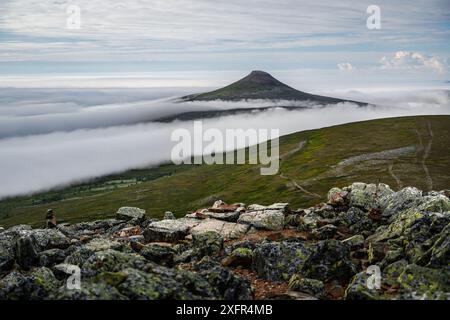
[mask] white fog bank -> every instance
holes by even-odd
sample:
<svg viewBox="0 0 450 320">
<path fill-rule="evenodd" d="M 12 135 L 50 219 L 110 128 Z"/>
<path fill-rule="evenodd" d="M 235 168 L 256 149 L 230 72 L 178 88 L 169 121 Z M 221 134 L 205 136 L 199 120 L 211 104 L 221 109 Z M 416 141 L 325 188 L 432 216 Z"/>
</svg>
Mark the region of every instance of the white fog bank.
<svg viewBox="0 0 450 320">
<path fill-rule="evenodd" d="M 152 114 L 158 115 L 166 111 L 170 104 L 166 101 L 160 104 L 157 98 L 150 105 L 146 102 L 120 102 L 97 106 L 79 102 L 63 106 L 64 111 L 60 112 L 55 105 L 44 104 L 46 111 L 37 116 L 29 114 L 29 105 L 22 103 L 24 109 L 22 115 L 20 108 L 0 109 L 1 132 L 6 135 L 12 131 L 16 134 L 25 133 L 29 135 L 0 139 L 0 175 L 2 179 L 0 186 L 0 198 L 31 193 L 133 168 L 158 164 L 170 160 L 170 152 L 175 143 L 170 141 L 171 134 L 175 129 L 184 128 L 192 130 L 193 122 L 151 123 L 144 123 L 129 125 L 117 125 L 137 116 Z M 416 115 L 450 115 L 448 92 L 440 91 L 424 93 L 421 99 L 416 98 L 419 93 L 394 93 L 390 101 L 388 96 L 378 95 L 385 107 L 373 107 L 359 108 L 352 104 L 342 104 L 306 110 L 290 111 L 276 109 L 244 115 L 229 116 L 204 120 L 204 128 L 216 128 L 222 131 L 228 128 L 256 128 L 279 129 L 282 135 L 300 131 L 357 121 L 389 117 Z M 69 131 L 33 134 L 30 128 L 47 128 L 59 122 L 61 114 L 68 115 L 66 125 L 77 124 Z M 229 108 L 229 106 L 201 104 L 197 108 Z M 86 122 L 92 124 L 92 129 L 76 129 L 78 125 Z M 359 92 L 354 97 L 374 99 L 372 95 Z M 105 118 L 115 120 L 114 125 L 103 127 Z M 10 118 L 14 118 L 19 122 L 12 121 L 8 124 Z M 184 103 L 183 108 L 193 106 Z M 248 102 L 242 105 L 251 106 Z"/>
</svg>

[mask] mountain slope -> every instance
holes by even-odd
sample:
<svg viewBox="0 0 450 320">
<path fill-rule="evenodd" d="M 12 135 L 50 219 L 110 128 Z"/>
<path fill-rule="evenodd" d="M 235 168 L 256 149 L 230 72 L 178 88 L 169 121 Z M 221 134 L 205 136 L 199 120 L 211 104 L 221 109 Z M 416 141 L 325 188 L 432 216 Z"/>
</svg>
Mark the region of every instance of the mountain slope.
<svg viewBox="0 0 450 320">
<path fill-rule="evenodd" d="M 235 101 L 249 99 L 287 100 L 306 101 L 312 101 L 322 103 L 334 103 L 345 102 L 346 100 L 310 94 L 295 89 L 279 81 L 264 71 L 253 71 L 248 75 L 240 80 L 220 89 L 210 92 L 195 94 L 183 97 L 180 99 L 187 101 L 205 101 L 218 100 Z M 364 104 L 359 102 L 350 101 L 359 104 Z"/>
<path fill-rule="evenodd" d="M 334 186 L 342 187 L 356 181 L 367 182 L 385 182 L 395 189 L 412 185 L 424 190 L 441 190 L 450 188 L 450 157 L 450 116 L 418 116 L 382 119 L 347 124 L 320 129 L 300 132 L 285 136 L 280 139 L 280 151 L 281 159 L 279 175 L 261 177 L 258 165 L 187 165 L 181 166 L 167 165 L 151 169 L 131 171 L 118 175 L 56 191 L 48 192 L 28 197 L 15 198 L 0 202 L 0 225 L 8 226 L 21 223 L 42 224 L 47 208 L 54 208 L 59 219 L 71 222 L 113 217 L 120 206 L 134 206 L 146 209 L 149 214 L 160 217 L 168 209 L 179 216 L 184 215 L 187 211 L 210 205 L 214 200 L 221 199 L 229 203 L 240 201 L 265 204 L 280 202 L 290 202 L 294 208 L 313 205 L 325 199 L 327 191 Z"/>
</svg>

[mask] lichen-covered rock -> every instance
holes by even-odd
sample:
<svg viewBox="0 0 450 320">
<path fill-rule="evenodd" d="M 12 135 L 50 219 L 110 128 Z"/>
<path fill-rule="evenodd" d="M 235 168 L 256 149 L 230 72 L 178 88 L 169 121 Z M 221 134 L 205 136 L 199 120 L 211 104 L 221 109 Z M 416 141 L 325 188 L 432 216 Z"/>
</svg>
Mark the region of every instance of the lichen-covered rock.
<svg viewBox="0 0 450 320">
<path fill-rule="evenodd" d="M 364 237 L 361 235 L 355 235 L 346 239 L 342 240 L 342 243 L 348 246 L 352 251 L 355 250 L 360 249 L 364 247 Z"/>
<path fill-rule="evenodd" d="M 338 230 L 339 229 L 335 226 L 331 224 L 328 224 L 313 230 L 312 233 L 313 238 L 316 239 L 320 240 L 329 239 L 335 236 Z"/>
<path fill-rule="evenodd" d="M 123 269 L 128 268 L 132 268 L 142 270 L 147 270 L 152 267 L 146 259 L 140 255 L 133 253 L 126 253 L 113 250 L 109 249 L 110 250 L 101 251 L 97 252 L 90 256 L 82 266 L 82 274 L 92 276 L 104 271 L 111 272 L 117 272 Z"/>
<path fill-rule="evenodd" d="M 381 199 L 379 207 L 383 213 L 383 216 L 390 217 L 411 208 L 416 207 L 423 202 L 422 193 L 423 192 L 413 187 L 407 187 L 390 195 L 386 196 Z"/>
<path fill-rule="evenodd" d="M 19 232 L 19 236 L 28 235 L 32 235 L 36 243 L 37 249 L 39 251 L 41 251 L 55 248 L 64 249 L 70 246 L 70 239 L 66 236 L 60 231 L 56 229 L 34 229 L 32 230 L 28 230 Z"/>
<path fill-rule="evenodd" d="M 358 207 L 367 210 L 374 208 L 378 208 L 380 203 L 381 199 L 388 197 L 393 193 L 389 186 L 381 183 L 377 185 L 375 184 L 368 184 L 358 182 L 354 183 L 349 187 L 350 191 L 348 195 L 349 201 L 349 205 L 352 207 Z"/>
<path fill-rule="evenodd" d="M 311 247 L 301 242 L 268 242 L 257 245 L 253 253 L 253 258 L 252 267 L 258 274 L 262 278 L 272 281 L 288 281 L 292 275 L 301 271 L 305 262 L 309 257 L 312 252 Z"/>
<path fill-rule="evenodd" d="M 318 243 L 314 247 L 314 249 L 304 262 L 301 270 L 303 275 L 308 278 L 311 278 L 326 281 L 331 279 L 335 279 L 345 281 L 351 278 L 357 272 L 357 268 L 350 259 L 350 251 L 348 247 L 337 240 L 325 240 Z"/>
<path fill-rule="evenodd" d="M 275 210 L 269 209 L 270 210 L 251 211 L 243 213 L 239 216 L 238 223 L 247 224 L 257 229 L 272 230 L 282 230 L 284 226 L 284 215 L 283 211 L 279 210 Z"/>
<path fill-rule="evenodd" d="M 437 233 L 441 231 L 450 220 L 450 211 L 441 212 L 437 210 L 442 210 L 447 206 L 448 199 L 443 199 L 434 197 L 427 200 L 422 199 L 422 203 L 417 207 L 412 207 L 402 212 L 393 215 L 388 225 L 380 227 L 376 232 L 367 239 L 368 242 L 378 242 L 405 236 L 412 242 L 413 250 L 418 249 L 417 243 L 421 245 L 431 238 Z M 431 210 L 436 210 L 438 212 L 429 211 Z M 418 255 L 414 253 L 411 255 Z"/>
<path fill-rule="evenodd" d="M 126 221 L 134 219 L 143 219 L 145 216 L 146 211 L 143 209 L 138 208 L 134 207 L 122 207 L 117 210 L 116 218 L 119 220 L 124 220 Z"/>
<path fill-rule="evenodd" d="M 40 252 L 38 254 L 39 265 L 45 267 L 50 267 L 56 264 L 62 263 L 65 259 L 66 255 L 64 250 L 55 248 L 56 249 L 51 249 Z"/>
<path fill-rule="evenodd" d="M 430 257 L 429 266 L 436 268 L 441 267 L 450 267 L 450 222 L 441 232 L 432 246 L 429 251 Z"/>
<path fill-rule="evenodd" d="M 15 255 L 15 259 L 20 268 L 24 270 L 28 270 L 32 267 L 38 265 L 38 252 L 36 248 L 37 246 L 36 241 L 33 234 L 27 234 L 20 236 L 15 240 L 14 249 Z"/>
<path fill-rule="evenodd" d="M 2 272 L 4 272 L 10 270 L 14 263 L 14 252 L 13 245 L 14 247 L 13 236 L 11 235 L 6 235 L 3 233 L 1 234 L 0 235 L 0 276 Z"/>
<path fill-rule="evenodd" d="M 143 271 L 130 268 L 126 268 L 120 272 L 124 275 L 124 279 L 116 286 L 120 293 L 131 299 L 136 300 L 177 299 L 187 299 L 214 298 L 213 289 L 203 280 L 199 277 L 189 272 L 180 271 L 180 272 L 163 269 L 156 273 Z M 190 283 L 191 287 L 185 286 L 186 282 Z"/>
<path fill-rule="evenodd" d="M 387 250 L 387 252 L 385 252 L 384 257 L 380 264 L 381 267 L 384 267 L 397 261 L 404 259 L 405 257 L 404 251 L 402 247 L 398 247 Z M 370 256 L 369 254 L 369 258 L 370 260 Z"/>
<path fill-rule="evenodd" d="M 69 247 L 65 252 L 67 256 L 66 257 L 64 261 L 64 263 L 76 265 L 81 267 L 86 260 L 95 252 L 82 246 L 74 246 L 76 245 Z"/>
<path fill-rule="evenodd" d="M 327 202 L 333 206 L 343 206 L 347 204 L 348 203 L 348 199 L 347 198 L 348 192 L 336 187 L 331 189 L 330 189 L 327 195 Z"/>
<path fill-rule="evenodd" d="M 399 283 L 408 294 L 404 298 L 407 296 L 418 299 L 450 299 L 450 271 L 444 269 L 442 270 L 438 270 L 419 266 L 417 265 L 411 264 L 406 266 L 397 279 Z"/>
<path fill-rule="evenodd" d="M 20 224 L 20 225 L 13 226 L 7 229 L 6 232 L 11 233 L 17 233 L 21 231 L 27 231 L 32 230 L 32 227 L 29 225 L 24 224 Z"/>
<path fill-rule="evenodd" d="M 30 299 L 40 299 L 47 298 L 51 293 L 57 289 L 60 283 L 55 277 L 52 271 L 48 268 L 44 267 L 39 268 L 35 269 L 30 273 L 29 277 L 38 288 L 38 289 L 30 294 Z"/>
<path fill-rule="evenodd" d="M 252 299 L 254 292 L 249 281 L 243 278 L 254 273 L 241 268 L 252 268 L 261 279 L 278 282 L 273 288 L 282 289 L 289 281 L 290 291 L 275 294 L 272 298 L 309 299 L 323 298 L 340 299 L 345 295 L 345 299 L 449 299 L 450 203 L 448 192 L 422 192 L 414 188 L 406 188 L 394 193 L 387 185 L 355 183 L 349 187 L 330 189 L 327 202 L 309 208 L 292 211 L 286 203 L 274 204 L 270 206 L 216 203 L 210 208 L 199 210 L 185 218 L 177 219 L 170 215 L 161 221 L 126 213 L 134 210 L 122 210 L 128 217 L 73 224 L 63 223 L 52 229 L 34 229 L 24 224 L 0 232 L 0 299 Z M 380 268 L 381 288 L 369 289 L 370 273 L 376 266 Z M 82 278 L 81 289 L 70 290 L 67 286 L 67 279 L 79 270 Z M 258 280 L 256 290 L 261 290 Z"/>
<path fill-rule="evenodd" d="M 321 218 L 316 212 L 312 211 L 308 211 L 304 216 L 300 218 L 300 222 L 298 226 L 299 231 L 310 231 L 315 229 L 319 225 L 317 225 L 319 220 L 321 220 Z"/>
<path fill-rule="evenodd" d="M 51 271 L 47 268 L 42 267 L 34 270 L 34 271 L 28 274 L 24 274 L 14 271 L 10 273 L 0 280 L 0 300 L 39 300 L 46 299 L 58 287 L 59 283 L 56 279 Z"/>
<path fill-rule="evenodd" d="M 66 280 L 77 271 L 79 270 L 79 266 L 66 263 L 63 262 L 52 266 L 51 269 L 53 273 L 58 280 Z"/>
<path fill-rule="evenodd" d="M 164 215 L 163 219 L 166 220 L 175 220 L 176 218 L 174 214 L 172 214 L 174 213 L 170 211 L 166 211 L 164 214 Z"/>
<path fill-rule="evenodd" d="M 112 286 L 102 282 L 84 282 L 80 290 L 69 289 L 65 286 L 61 286 L 57 291 L 52 297 L 52 299 L 59 300 L 127 300 L 127 297 L 121 294 L 117 289 Z"/>
<path fill-rule="evenodd" d="M 175 220 L 163 220 L 151 223 L 144 231 L 144 237 L 147 242 L 173 242 L 184 239 L 187 235 L 189 230 L 197 225 L 201 222 L 199 220 L 187 218 L 182 218 Z"/>
<path fill-rule="evenodd" d="M 346 211 L 339 213 L 338 218 L 338 225 L 346 227 L 353 233 L 370 233 L 374 225 L 372 221 L 365 212 L 360 209 L 355 207 L 351 207 Z"/>
<path fill-rule="evenodd" d="M 405 299 L 409 300 L 426 299 L 450 299 L 450 284 L 448 280 L 450 275 L 449 270 L 439 270 L 420 266 L 413 264 L 409 264 L 404 260 L 399 260 L 384 268 L 381 273 L 381 288 L 369 288 L 368 283 L 369 273 L 362 272 L 354 276 L 349 285 L 346 291 L 346 299 L 360 300 L 373 299 Z M 385 288 L 396 288 L 392 290 L 385 291 Z"/>
<path fill-rule="evenodd" d="M 249 281 L 235 274 L 230 270 L 211 260 L 211 257 L 204 257 L 195 267 L 196 269 L 203 278 L 207 280 L 210 285 L 218 290 L 223 299 L 230 300 L 246 300 L 253 299 L 253 292 Z"/>
<path fill-rule="evenodd" d="M 197 251 L 200 256 L 211 255 L 218 254 L 223 248 L 223 244 L 224 240 L 222 236 L 218 233 L 213 231 L 208 231 L 206 232 L 193 234 L 192 238 L 194 247 Z"/>
<path fill-rule="evenodd" d="M 215 232 L 220 234 L 223 238 L 225 240 L 237 239 L 246 234 L 250 227 L 247 225 L 217 220 L 215 219 L 207 219 L 202 221 L 191 229 L 190 229 L 189 233 L 193 235 L 202 233 L 207 232 Z"/>
<path fill-rule="evenodd" d="M 247 210 L 250 211 L 255 211 L 274 210 L 279 210 L 283 212 L 284 214 L 288 214 L 290 212 L 290 208 L 288 203 L 274 203 L 274 204 L 267 206 L 265 206 L 257 204 L 252 204 L 247 207 Z"/>
<path fill-rule="evenodd" d="M 368 251 L 368 259 L 369 263 L 373 264 L 377 262 L 380 262 L 385 256 L 389 248 L 387 244 L 382 242 L 372 242 L 369 244 Z"/>
<path fill-rule="evenodd" d="M 294 274 L 289 281 L 289 289 L 293 291 L 298 291 L 308 293 L 315 297 L 320 298 L 324 298 L 326 294 L 325 293 L 325 287 L 323 282 L 319 280 L 305 278 L 298 274 Z"/>
<path fill-rule="evenodd" d="M 253 255 L 253 250 L 248 248 L 242 247 L 240 247 L 233 250 L 222 262 L 223 266 L 250 268 L 252 263 Z"/>
<path fill-rule="evenodd" d="M 362 271 L 354 276 L 351 280 L 349 284 L 346 289 L 344 299 L 349 300 L 375 300 L 382 299 L 381 295 L 381 291 L 374 287 L 369 287 L 367 284 L 368 280 L 371 275 L 367 274 L 366 271 Z"/>
<path fill-rule="evenodd" d="M 442 215 L 438 213 L 429 213 L 425 212 L 423 217 L 415 221 L 407 228 L 404 231 L 401 238 L 405 238 L 404 245 L 404 251 L 410 262 L 422 265 L 426 265 L 431 257 L 431 249 L 436 241 L 438 240 L 439 234 L 450 222 L 450 214 Z"/>
<path fill-rule="evenodd" d="M 88 242 L 84 245 L 84 249 L 89 250 L 93 252 L 102 251 L 106 250 L 111 249 L 119 251 L 124 251 L 124 244 L 114 240 L 103 238 L 95 238 Z"/>
<path fill-rule="evenodd" d="M 72 237 L 79 237 L 83 235 L 90 234 L 95 234 L 95 232 L 100 232 L 105 233 L 113 229 L 118 228 L 122 228 L 127 222 L 123 220 L 113 219 L 103 219 L 105 220 L 100 220 L 89 222 L 83 222 L 67 226 L 62 225 L 58 225 L 58 229 L 67 236 Z"/>
<path fill-rule="evenodd" d="M 174 263 L 175 252 L 172 248 L 168 246 L 155 243 L 151 243 L 143 247 L 140 254 L 148 260 L 156 263 L 162 265 L 169 267 L 172 267 Z"/>
<path fill-rule="evenodd" d="M 197 251 L 191 248 L 176 254 L 174 258 L 174 264 L 185 263 L 191 262 L 193 260 L 197 257 Z"/>
<path fill-rule="evenodd" d="M 236 222 L 238 219 L 241 213 L 241 211 L 235 210 L 237 211 L 233 211 L 215 212 L 206 210 L 196 214 L 196 217 L 206 218 L 210 218 L 220 220 L 231 222 Z"/>
</svg>

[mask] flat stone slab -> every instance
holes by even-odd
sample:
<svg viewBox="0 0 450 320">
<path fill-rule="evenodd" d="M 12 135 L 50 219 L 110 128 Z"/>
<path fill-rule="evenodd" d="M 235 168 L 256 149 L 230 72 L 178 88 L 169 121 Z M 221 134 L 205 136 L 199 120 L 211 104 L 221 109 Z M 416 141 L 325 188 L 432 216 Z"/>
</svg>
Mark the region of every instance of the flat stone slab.
<svg viewBox="0 0 450 320">
<path fill-rule="evenodd" d="M 282 230 L 284 226 L 284 221 L 285 217 L 283 212 L 280 210 L 264 210 L 260 211 L 253 211 L 242 213 L 239 218 L 237 222 L 241 224 L 246 224 L 252 226 L 257 229 L 272 230 L 276 231 L 277 230 Z"/>
<path fill-rule="evenodd" d="M 223 212 L 222 212 L 202 211 L 204 212 L 198 212 L 194 215 L 198 218 L 210 218 L 231 222 L 236 222 L 238 219 L 241 213 L 241 211 Z"/>
<path fill-rule="evenodd" d="M 188 233 L 189 230 L 194 227 L 201 223 L 201 220 L 194 219 L 188 218 L 180 218 L 182 219 L 170 220 L 163 220 L 151 223 L 144 231 L 144 236 L 146 241 L 149 242 L 161 241 L 162 242 L 172 242 L 184 239 Z"/>
<path fill-rule="evenodd" d="M 116 250 L 122 246 L 118 241 L 102 238 L 95 238 L 84 245 L 85 248 L 93 252 L 106 250 L 111 249 Z"/>
<path fill-rule="evenodd" d="M 247 211 L 254 211 L 273 210 L 279 210 L 283 212 L 283 213 L 287 213 L 290 211 L 289 204 L 290 203 L 274 203 L 274 204 L 267 206 L 256 204 L 252 204 L 247 207 Z"/>
<path fill-rule="evenodd" d="M 250 227 L 249 225 L 235 223 L 229 222 L 213 219 L 205 219 L 199 224 L 191 229 L 189 233 L 192 234 L 197 234 L 205 232 L 212 231 L 219 233 L 225 240 L 237 239 L 246 234 Z"/>
</svg>

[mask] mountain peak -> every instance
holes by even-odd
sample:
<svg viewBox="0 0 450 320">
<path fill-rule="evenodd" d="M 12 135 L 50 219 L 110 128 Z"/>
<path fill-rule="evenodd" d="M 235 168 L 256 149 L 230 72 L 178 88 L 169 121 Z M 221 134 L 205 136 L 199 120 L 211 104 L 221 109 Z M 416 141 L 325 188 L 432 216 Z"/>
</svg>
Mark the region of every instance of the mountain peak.
<svg viewBox="0 0 450 320">
<path fill-rule="evenodd" d="M 344 100 L 328 97 L 314 95 L 297 90 L 281 82 L 265 71 L 257 70 L 253 70 L 245 77 L 225 87 L 214 91 L 186 96 L 180 99 L 187 101 L 204 101 L 221 100 L 228 101 L 251 100 L 283 100 L 310 101 L 320 103 L 335 103 L 344 102 Z M 357 102 L 357 104 L 362 104 Z"/>
<path fill-rule="evenodd" d="M 243 82 L 251 82 L 262 85 L 283 86 L 287 86 L 276 79 L 271 75 L 267 72 L 258 70 L 254 70 L 248 75 L 236 83 Z"/>
<path fill-rule="evenodd" d="M 263 77 L 268 77 L 273 78 L 270 74 L 264 71 L 258 70 L 254 70 L 247 76 Z"/>
</svg>

